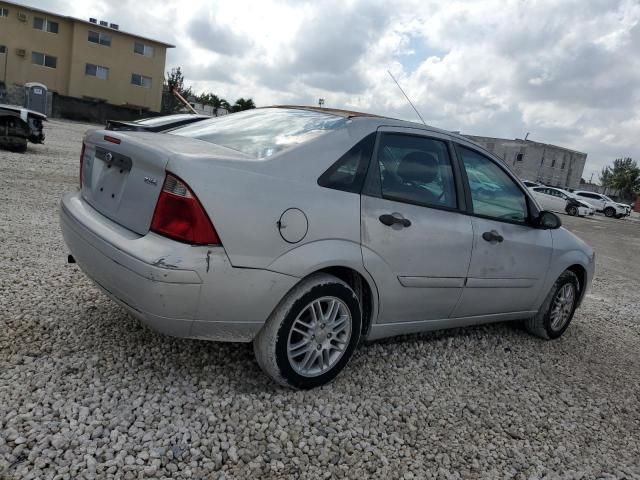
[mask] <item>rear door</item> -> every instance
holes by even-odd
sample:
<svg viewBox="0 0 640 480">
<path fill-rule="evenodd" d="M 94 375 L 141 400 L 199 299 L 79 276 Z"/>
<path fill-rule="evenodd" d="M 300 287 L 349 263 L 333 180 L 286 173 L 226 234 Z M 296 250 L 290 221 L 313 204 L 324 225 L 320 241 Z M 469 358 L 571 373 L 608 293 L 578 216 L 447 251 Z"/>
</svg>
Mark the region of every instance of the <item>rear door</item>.
<svg viewBox="0 0 640 480">
<path fill-rule="evenodd" d="M 427 135 L 424 130 L 391 128 L 381 128 L 361 201 L 361 237 L 364 265 L 376 282 L 380 296 L 379 323 L 405 322 L 448 318 L 460 298 L 470 261 L 473 236 L 470 217 L 459 213 L 464 207 L 460 178 L 452 162 L 452 149 L 446 136 L 437 134 Z"/>
<path fill-rule="evenodd" d="M 604 205 L 605 203 L 603 199 L 599 195 L 587 192 L 580 192 L 576 194 L 576 195 L 584 199 L 589 203 L 594 206 L 595 209 L 601 211 L 604 209 Z"/>
<path fill-rule="evenodd" d="M 555 207 L 554 198 L 548 193 L 549 189 L 545 187 L 537 187 L 532 189 L 532 192 L 535 199 L 544 210 L 553 210 Z"/>
<path fill-rule="evenodd" d="M 457 145 L 463 175 L 467 178 L 465 185 L 473 228 L 473 252 L 463 295 L 452 316 L 457 317 L 504 314 L 529 311 L 535 307 L 535 302 L 545 279 L 552 253 L 552 237 L 549 230 L 536 229 L 529 225 L 529 207 L 526 195 L 504 165 L 469 146 Z"/>
</svg>

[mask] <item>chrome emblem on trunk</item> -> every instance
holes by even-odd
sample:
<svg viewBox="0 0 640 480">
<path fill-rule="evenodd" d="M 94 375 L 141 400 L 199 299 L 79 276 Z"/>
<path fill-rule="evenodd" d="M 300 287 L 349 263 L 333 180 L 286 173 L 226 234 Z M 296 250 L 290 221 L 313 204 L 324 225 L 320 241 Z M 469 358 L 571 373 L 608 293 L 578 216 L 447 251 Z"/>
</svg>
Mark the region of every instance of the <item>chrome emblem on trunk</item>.
<svg viewBox="0 0 640 480">
<path fill-rule="evenodd" d="M 105 156 L 105 160 L 108 162 L 111 162 L 113 158 L 113 156 L 111 152 L 107 152 Z"/>
<path fill-rule="evenodd" d="M 157 180 L 153 178 L 149 177 L 144 177 L 144 182 L 153 185 L 157 185 Z"/>
</svg>

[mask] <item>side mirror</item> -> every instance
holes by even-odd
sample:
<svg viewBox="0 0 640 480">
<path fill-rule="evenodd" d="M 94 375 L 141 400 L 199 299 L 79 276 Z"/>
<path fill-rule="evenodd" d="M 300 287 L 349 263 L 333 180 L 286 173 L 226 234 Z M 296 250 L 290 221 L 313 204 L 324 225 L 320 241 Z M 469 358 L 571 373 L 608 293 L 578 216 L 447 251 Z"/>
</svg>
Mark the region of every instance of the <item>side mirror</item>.
<svg viewBox="0 0 640 480">
<path fill-rule="evenodd" d="M 559 228 L 562 224 L 561 219 L 555 214 L 551 212 L 547 211 L 542 211 L 538 216 L 535 222 L 536 227 L 543 229 L 555 229 Z"/>
</svg>

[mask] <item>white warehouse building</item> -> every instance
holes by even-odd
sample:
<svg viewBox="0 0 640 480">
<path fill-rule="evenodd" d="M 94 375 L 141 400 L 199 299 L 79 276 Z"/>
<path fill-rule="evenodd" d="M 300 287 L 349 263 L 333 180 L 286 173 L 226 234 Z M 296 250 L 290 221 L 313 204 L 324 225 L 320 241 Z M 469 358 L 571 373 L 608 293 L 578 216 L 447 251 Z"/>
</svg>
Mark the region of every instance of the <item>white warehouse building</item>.
<svg viewBox="0 0 640 480">
<path fill-rule="evenodd" d="M 578 189 L 588 154 L 557 146 L 523 139 L 509 139 L 464 135 L 471 140 L 481 145 L 486 149 L 504 160 L 507 165 L 522 179 L 537 181 L 546 185 L 574 189 Z"/>
</svg>

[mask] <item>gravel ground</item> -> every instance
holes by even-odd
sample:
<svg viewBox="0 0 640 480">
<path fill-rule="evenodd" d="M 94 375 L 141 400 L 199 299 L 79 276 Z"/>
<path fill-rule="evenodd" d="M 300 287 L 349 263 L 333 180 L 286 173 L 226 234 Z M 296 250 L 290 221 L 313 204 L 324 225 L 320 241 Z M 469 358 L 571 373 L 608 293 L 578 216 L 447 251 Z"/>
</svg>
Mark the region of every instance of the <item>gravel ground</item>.
<svg viewBox="0 0 640 480">
<path fill-rule="evenodd" d="M 542 342 L 513 325 L 502 324 L 403 337 L 360 347 L 347 370 L 332 384 L 310 392 L 294 392 L 278 388 L 260 372 L 249 345 L 220 344 L 169 338 L 145 329 L 92 286 L 76 266 L 66 264 L 66 250 L 59 231 L 57 211 L 60 194 L 76 187 L 80 137 L 87 125 L 52 120 L 47 126 L 47 144 L 29 147 L 28 154 L 0 153 L 0 478 L 321 478 L 436 478 L 441 479 L 640 478 L 640 223 L 563 217 L 568 226 L 594 245 L 598 253 L 598 272 L 592 290 L 565 336 L 557 342 Z"/>
</svg>

